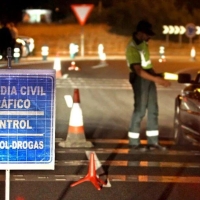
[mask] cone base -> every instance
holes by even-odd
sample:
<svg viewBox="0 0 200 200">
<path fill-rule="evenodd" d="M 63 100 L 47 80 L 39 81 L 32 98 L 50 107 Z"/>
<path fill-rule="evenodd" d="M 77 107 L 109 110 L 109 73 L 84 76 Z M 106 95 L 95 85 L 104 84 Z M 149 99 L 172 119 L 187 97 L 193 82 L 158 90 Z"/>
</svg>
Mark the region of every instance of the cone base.
<svg viewBox="0 0 200 200">
<path fill-rule="evenodd" d="M 71 187 L 73 187 L 86 181 L 90 181 L 96 188 L 96 189 L 101 190 L 102 186 L 105 185 L 106 185 L 106 183 L 100 179 L 98 178 L 97 178 L 95 166 L 94 153 L 91 153 L 90 158 L 89 166 L 88 170 L 88 174 L 83 178 L 72 184 L 71 183 Z"/>
<path fill-rule="evenodd" d="M 85 177 L 70 185 L 70 187 L 73 187 L 84 182 L 89 181 L 95 186 L 97 190 L 101 190 L 104 184 L 105 186 L 106 184 L 106 183 L 100 179 L 95 176 L 91 176 L 90 174 L 87 174 Z"/>
<path fill-rule="evenodd" d="M 91 142 L 84 140 L 75 141 L 77 140 L 70 140 L 72 141 L 67 140 L 67 141 L 60 142 L 58 145 L 58 146 L 63 147 L 93 147 L 93 144 Z"/>
</svg>

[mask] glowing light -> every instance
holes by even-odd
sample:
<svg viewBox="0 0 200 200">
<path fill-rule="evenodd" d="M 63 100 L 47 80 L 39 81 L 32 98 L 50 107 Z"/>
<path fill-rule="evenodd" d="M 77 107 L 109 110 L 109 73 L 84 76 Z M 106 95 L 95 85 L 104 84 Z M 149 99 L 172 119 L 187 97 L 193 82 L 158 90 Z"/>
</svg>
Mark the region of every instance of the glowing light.
<svg viewBox="0 0 200 200">
<path fill-rule="evenodd" d="M 174 26 L 174 34 L 179 34 L 180 30 L 179 26 Z"/>
<path fill-rule="evenodd" d="M 50 23 L 51 22 L 51 18 L 52 12 L 51 10 L 43 9 L 27 9 L 25 10 L 24 11 L 23 22 L 35 23 L 44 22 Z"/>
<path fill-rule="evenodd" d="M 169 34 L 173 34 L 174 32 L 174 28 L 171 24 L 169 27 Z"/>
<path fill-rule="evenodd" d="M 186 31 L 185 27 L 184 26 L 180 26 L 180 33 L 181 35 L 185 33 Z"/>
<path fill-rule="evenodd" d="M 163 33 L 164 34 L 168 34 L 169 33 L 169 29 L 167 25 L 163 25 L 163 30 L 164 28 Z"/>
<path fill-rule="evenodd" d="M 190 53 L 191 57 L 195 57 L 196 56 L 196 52 L 194 47 L 192 47 L 191 51 L 191 55 Z"/>
<path fill-rule="evenodd" d="M 164 79 L 169 80 L 178 80 L 178 75 L 177 74 L 165 72 L 164 75 Z"/>
<path fill-rule="evenodd" d="M 14 55 L 13 53 L 14 58 L 19 58 L 20 56 L 20 49 L 18 48 L 14 48 Z"/>
<path fill-rule="evenodd" d="M 200 35 L 200 26 L 196 26 L 196 34 L 199 35 Z"/>
<path fill-rule="evenodd" d="M 79 46 L 73 43 L 70 43 L 69 48 L 70 57 L 73 58 L 75 57 L 76 53 L 78 53 L 79 50 Z"/>
<path fill-rule="evenodd" d="M 41 51 L 41 55 L 44 56 L 48 56 L 49 52 L 49 47 L 47 46 L 42 46 Z"/>
<path fill-rule="evenodd" d="M 16 41 L 18 43 L 20 43 L 25 46 L 26 45 L 25 41 L 19 38 L 17 38 Z"/>
<path fill-rule="evenodd" d="M 98 50 L 99 58 L 101 61 L 105 61 L 106 59 L 106 54 L 104 52 L 104 48 L 103 44 L 99 44 L 98 46 Z"/>
</svg>

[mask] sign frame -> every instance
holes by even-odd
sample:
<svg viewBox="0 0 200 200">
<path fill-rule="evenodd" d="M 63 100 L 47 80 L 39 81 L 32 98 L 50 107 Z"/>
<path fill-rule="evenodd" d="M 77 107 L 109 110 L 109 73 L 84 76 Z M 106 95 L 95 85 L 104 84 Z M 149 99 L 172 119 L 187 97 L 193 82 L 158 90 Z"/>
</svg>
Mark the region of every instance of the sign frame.
<svg viewBox="0 0 200 200">
<path fill-rule="evenodd" d="M 55 166 L 55 97 L 56 93 L 55 88 L 55 69 L 2 69 L 0 72 L 0 143 L 0 151 L 1 155 L 0 164 L 0 169 L 11 170 L 33 170 L 37 169 L 44 170 L 54 170 Z"/>
</svg>

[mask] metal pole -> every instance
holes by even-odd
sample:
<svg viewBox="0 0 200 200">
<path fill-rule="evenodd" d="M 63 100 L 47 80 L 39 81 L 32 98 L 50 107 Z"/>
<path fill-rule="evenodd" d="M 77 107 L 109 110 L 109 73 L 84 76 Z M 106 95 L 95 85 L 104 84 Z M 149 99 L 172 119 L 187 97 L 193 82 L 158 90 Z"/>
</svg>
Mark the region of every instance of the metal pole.
<svg viewBox="0 0 200 200">
<path fill-rule="evenodd" d="M 5 187 L 5 200 L 10 200 L 10 171 L 8 168 L 6 171 Z"/>
<path fill-rule="evenodd" d="M 81 36 L 81 56 L 84 57 L 84 28 L 82 25 Z"/>
<path fill-rule="evenodd" d="M 10 171 L 8 168 L 6 171 L 5 187 L 5 200 L 10 200 Z M 12 50 L 10 46 L 9 48 L 8 46 L 7 51 L 8 67 L 10 70 L 11 68 L 12 54 Z"/>
<path fill-rule="evenodd" d="M 12 53 L 12 51 L 11 47 L 8 47 L 7 50 L 7 54 L 8 64 L 8 68 L 11 69 Z"/>
<path fill-rule="evenodd" d="M 183 35 L 179 34 L 179 42 L 180 48 L 182 45 L 182 36 Z"/>
<path fill-rule="evenodd" d="M 192 45 L 193 41 L 192 37 L 190 37 L 189 40 L 189 44 Z"/>
<path fill-rule="evenodd" d="M 167 32 L 166 37 L 166 46 L 169 46 L 169 34 Z"/>
</svg>

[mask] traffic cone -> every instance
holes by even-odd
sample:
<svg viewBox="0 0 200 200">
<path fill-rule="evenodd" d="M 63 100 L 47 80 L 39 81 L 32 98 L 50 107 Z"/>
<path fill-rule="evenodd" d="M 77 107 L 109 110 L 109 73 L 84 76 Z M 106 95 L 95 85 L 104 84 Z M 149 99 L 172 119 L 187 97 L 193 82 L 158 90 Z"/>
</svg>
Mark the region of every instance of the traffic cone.
<svg viewBox="0 0 200 200">
<path fill-rule="evenodd" d="M 61 62 L 59 57 L 57 53 L 55 60 L 54 58 L 54 64 L 53 69 L 56 70 L 56 78 L 61 78 L 62 77 L 61 68 Z"/>
<path fill-rule="evenodd" d="M 67 137 L 65 141 L 59 143 L 59 146 L 64 147 L 93 147 L 92 143 L 88 141 L 86 141 L 84 130 L 83 119 L 82 110 L 80 106 L 80 100 L 79 89 L 74 89 L 73 102 L 72 108 L 71 110 Z"/>
<path fill-rule="evenodd" d="M 79 71 L 81 69 L 77 66 L 76 65 L 75 61 L 72 61 L 70 66 L 68 68 L 69 71 L 76 70 L 74 71 Z"/>
<path fill-rule="evenodd" d="M 76 186 L 77 185 L 86 181 L 88 181 L 92 182 L 95 187 L 99 190 L 101 190 L 102 186 L 105 185 L 106 185 L 106 183 L 97 177 L 96 173 L 95 162 L 94 157 L 94 153 L 91 153 L 90 156 L 90 160 L 89 164 L 88 173 L 85 177 L 70 185 L 72 187 Z"/>
</svg>

